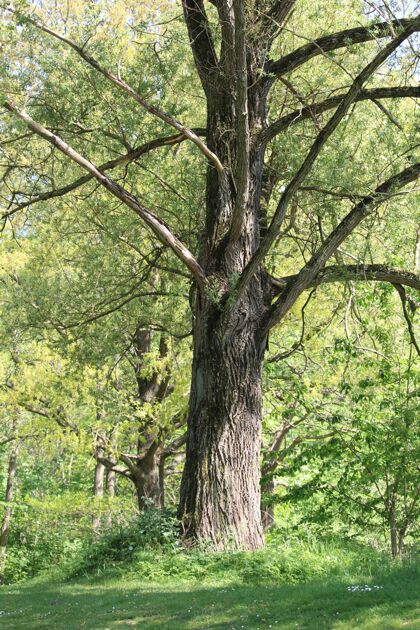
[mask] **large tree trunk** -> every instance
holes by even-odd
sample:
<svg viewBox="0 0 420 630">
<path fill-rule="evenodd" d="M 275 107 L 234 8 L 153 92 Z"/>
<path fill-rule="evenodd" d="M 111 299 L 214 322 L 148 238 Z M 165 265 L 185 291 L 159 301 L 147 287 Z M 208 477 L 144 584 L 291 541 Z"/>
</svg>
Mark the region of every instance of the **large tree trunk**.
<svg viewBox="0 0 420 630">
<path fill-rule="evenodd" d="M 258 248 L 261 229 L 264 225 L 260 203 L 262 179 L 263 152 L 260 147 L 252 147 L 251 135 L 262 127 L 266 116 L 265 95 L 251 69 L 248 76 L 253 86 L 240 104 L 243 73 L 232 68 L 227 55 L 226 61 L 227 77 L 212 87 L 208 102 L 207 144 L 219 157 L 223 163 L 232 165 L 233 176 L 226 183 L 213 166 L 208 169 L 206 199 L 206 223 L 199 260 L 209 280 L 210 290 L 197 292 L 194 311 L 194 353 L 188 423 L 186 459 L 182 480 L 179 513 L 184 539 L 189 544 L 210 543 L 216 548 L 258 549 L 264 545 L 260 506 L 260 460 L 262 413 L 262 366 L 268 338 L 261 331 L 261 322 L 270 304 L 271 296 L 266 274 L 260 268 L 240 296 L 235 295 L 235 283 Z M 228 290 L 233 291 L 230 301 L 225 299 Z"/>
<path fill-rule="evenodd" d="M 263 291 L 255 284 L 233 312 L 227 307 L 221 310 L 215 304 L 207 304 L 201 312 L 197 308 L 192 384 L 189 414 L 186 459 L 181 488 L 180 513 L 184 537 L 188 541 L 207 541 L 217 548 L 233 547 L 247 549 L 259 549 L 263 544 L 260 508 L 260 464 L 262 388 L 261 375 L 266 339 L 261 339 L 258 330 L 259 313 L 262 309 Z"/>
<path fill-rule="evenodd" d="M 11 518 L 12 518 L 12 505 L 14 494 L 15 476 L 16 476 L 18 452 L 19 446 L 17 438 L 10 452 L 8 467 L 7 480 L 5 498 L 5 505 L 2 523 L 0 533 L 0 584 L 4 584 L 4 574 L 5 568 L 7 547 L 9 535 Z M 13 430 L 16 431 L 17 425 L 15 421 Z"/>
</svg>

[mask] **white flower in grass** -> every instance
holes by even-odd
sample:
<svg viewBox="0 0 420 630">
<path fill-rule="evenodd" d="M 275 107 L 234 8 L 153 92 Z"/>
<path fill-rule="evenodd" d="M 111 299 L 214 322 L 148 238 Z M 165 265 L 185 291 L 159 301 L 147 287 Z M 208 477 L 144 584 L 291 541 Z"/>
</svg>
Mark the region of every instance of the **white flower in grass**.
<svg viewBox="0 0 420 630">
<path fill-rule="evenodd" d="M 383 588 L 383 586 L 373 585 L 371 586 L 366 584 L 364 585 L 352 585 L 347 587 L 348 592 L 369 592 L 373 590 L 378 590 Z"/>
</svg>

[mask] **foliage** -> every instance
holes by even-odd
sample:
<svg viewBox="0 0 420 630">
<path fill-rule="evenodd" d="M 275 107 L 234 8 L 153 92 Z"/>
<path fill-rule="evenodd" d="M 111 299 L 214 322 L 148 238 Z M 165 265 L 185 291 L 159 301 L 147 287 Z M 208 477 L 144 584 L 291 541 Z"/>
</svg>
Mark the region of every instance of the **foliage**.
<svg viewBox="0 0 420 630">
<path fill-rule="evenodd" d="M 312 316 L 311 323 L 306 326 L 303 344 L 289 360 L 268 365 L 266 371 L 265 465 L 278 460 L 278 465 L 263 478 L 263 483 L 273 478 L 277 491 L 264 497 L 266 505 L 279 505 L 277 523 L 286 530 L 291 523 L 302 532 L 306 527 L 317 533 L 336 532 L 366 541 L 378 548 L 386 544 L 396 554 L 416 543 L 419 502 L 418 483 L 418 365 L 413 348 L 407 342 L 401 314 L 393 307 L 398 296 L 384 287 L 377 287 L 373 293 L 362 287 L 351 285 L 343 291 L 347 299 L 347 312 L 343 327 L 341 316 L 333 317 L 327 312 Z M 279 451 L 270 451 L 269 446 L 279 427 L 289 428 Z M 318 338 L 322 329 L 322 344 Z"/>
<path fill-rule="evenodd" d="M 366 546 L 337 539 L 314 537 L 305 539 L 295 534 L 287 536 L 287 543 L 282 528 L 270 533 L 265 550 L 251 554 L 243 552 L 214 552 L 201 549 L 185 549 L 180 543 L 176 517 L 171 511 L 149 509 L 144 511 L 138 518 L 129 523 L 104 532 L 98 540 L 93 542 L 83 551 L 70 574 L 71 578 L 84 575 L 103 575 L 117 573 L 141 575 L 143 580 L 160 581 L 175 577 L 185 580 L 198 579 L 229 579 L 247 582 L 277 582 L 296 583 L 329 576 L 355 572 L 367 575 L 391 565 L 389 558 Z"/>
<path fill-rule="evenodd" d="M 178 523 L 173 510 L 164 509 L 160 510 L 149 508 L 140 513 L 140 515 L 127 524 L 118 523 L 108 528 L 99 540 L 90 542 L 84 549 L 75 565 L 71 575 L 76 576 L 87 574 L 100 574 L 105 570 L 120 563 L 132 562 L 139 550 L 148 549 L 151 556 L 156 558 L 156 554 L 163 550 L 166 555 L 179 544 L 178 531 Z"/>
<path fill-rule="evenodd" d="M 122 456 L 137 456 L 150 436 L 170 442 L 183 434 L 189 391 L 195 290 L 179 259 L 159 243 L 135 216 L 91 179 L 65 195 L 40 200 L 5 221 L 0 239 L 0 491 L 6 486 L 7 451 L 14 417 L 19 414 L 18 480 L 7 560 L 7 581 L 20 581 L 56 564 L 81 573 L 106 572 L 110 566 L 131 567 L 149 579 L 231 574 L 243 580 L 256 578 L 295 582 L 328 575 L 335 561 L 325 549 L 284 548 L 274 536 L 268 552 L 246 558 L 243 554 L 213 555 L 197 550 L 187 554 L 178 549 L 173 512 L 147 511 L 134 521 L 130 481 L 121 473 L 115 503 L 90 499 L 97 452 L 117 467 Z M 391 285 L 364 285 L 344 277 L 342 283 L 322 286 L 298 299 L 279 328 L 271 331 L 264 374 L 263 485 L 265 505 L 276 505 L 278 536 L 309 530 L 319 536 L 337 533 L 381 547 L 393 521 L 408 547 L 415 544 L 418 511 L 418 370 L 407 325 L 415 326 L 418 306 L 415 291 L 407 289 L 408 316 L 404 319 L 399 296 Z M 168 129 L 84 63 L 73 51 L 35 28 L 18 13 L 16 22 L 0 3 L 1 93 L 8 94 L 98 166 L 166 134 Z M 372 101 L 358 102 L 323 150 L 304 185 L 295 194 L 283 220 L 281 247 L 273 248 L 265 262 L 272 275 L 293 274 L 302 267 L 359 198 L 375 189 L 378 182 L 414 162 L 416 137 L 415 102 L 411 99 L 387 99 L 385 109 Z M 192 128 L 205 126 L 205 104 L 179 9 L 173 2 L 74 1 L 68 5 L 48 1 L 14 3 L 20 13 L 36 12 L 53 28 L 66 33 L 148 99 Z M 203 246 L 206 165 L 193 143 L 162 146 L 112 170 L 112 176 L 167 222 L 195 256 Z M 1 115 L 0 214 L 79 179 L 81 170 L 4 111 Z M 379 261 L 397 268 L 419 270 L 419 235 L 411 196 L 398 193 L 368 217 L 334 254 L 336 266 Z M 268 122 L 344 90 L 379 44 L 377 40 L 358 46 L 347 40 L 345 50 L 322 55 L 299 68 L 289 83 L 277 80 L 269 98 Z M 360 1 L 332 2 L 298 3 L 270 54 L 281 57 L 312 38 L 371 20 Z M 309 118 L 272 139 L 266 153 L 267 172 L 278 176 L 265 209 L 269 220 L 284 190 L 330 113 Z M 410 54 L 396 57 L 371 79 L 370 88 L 411 82 Z M 172 377 L 166 398 L 147 402 L 139 396 L 138 380 Z M 166 483 L 168 504 L 176 502 L 181 464 L 175 459 Z M 150 348 L 139 357 L 134 348 L 135 333 L 144 328 L 152 332 Z M 97 514 L 105 527 L 110 513 L 113 526 L 96 541 L 90 525 Z M 280 426 L 291 426 L 278 452 L 269 449 Z M 218 46 L 221 40 L 215 6 L 209 6 L 210 25 Z M 220 284 L 217 280 L 208 289 L 219 302 Z M 165 338 L 168 352 L 160 354 L 161 338 Z M 274 493 L 266 489 L 267 482 L 277 483 Z M 240 275 L 231 275 L 232 288 Z"/>
<path fill-rule="evenodd" d="M 116 523 L 128 518 L 127 506 L 120 500 L 114 499 L 112 503 L 105 501 L 99 506 L 93 502 L 90 496 L 84 493 L 69 492 L 54 496 L 45 496 L 41 499 L 28 497 L 16 504 L 6 560 L 5 583 L 19 582 L 49 570 L 54 567 L 64 570 L 70 570 L 86 550 L 90 549 L 94 538 L 92 527 L 92 519 L 101 509 L 103 522 Z"/>
</svg>

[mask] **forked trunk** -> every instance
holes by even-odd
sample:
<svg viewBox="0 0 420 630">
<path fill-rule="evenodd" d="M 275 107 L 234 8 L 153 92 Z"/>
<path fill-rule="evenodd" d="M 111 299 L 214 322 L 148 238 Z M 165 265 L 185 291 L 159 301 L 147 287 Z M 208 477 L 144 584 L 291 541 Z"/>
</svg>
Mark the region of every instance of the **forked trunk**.
<svg viewBox="0 0 420 630">
<path fill-rule="evenodd" d="M 199 260 L 209 280 L 209 290 L 197 291 L 194 316 L 194 357 L 189 411 L 186 459 L 182 482 L 179 512 L 184 540 L 192 544 L 203 542 L 217 548 L 257 549 L 264 546 L 260 507 L 260 459 L 262 416 L 262 365 L 267 342 L 261 323 L 270 303 L 270 290 L 265 273 L 260 270 L 253 277 L 240 297 L 235 294 L 235 283 L 258 248 L 263 221 L 260 205 L 263 150 L 251 147 L 247 156 L 244 152 L 247 134 L 261 128 L 265 115 L 265 96 L 256 86 L 248 98 L 247 128 L 240 147 L 235 131 L 241 123 L 234 111 L 235 79 L 214 93 L 208 112 L 207 143 L 226 164 L 237 161 L 233 178 L 224 184 L 213 167 L 208 169 L 206 209 L 206 228 Z M 245 116 L 242 106 L 238 117 Z M 239 229 L 232 233 L 234 223 Z"/>
</svg>

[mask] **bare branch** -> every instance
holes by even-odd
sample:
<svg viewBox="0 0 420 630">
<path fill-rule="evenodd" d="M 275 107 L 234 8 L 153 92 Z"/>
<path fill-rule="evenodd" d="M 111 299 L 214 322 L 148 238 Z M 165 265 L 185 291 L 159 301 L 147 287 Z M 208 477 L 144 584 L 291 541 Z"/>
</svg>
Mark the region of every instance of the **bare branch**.
<svg viewBox="0 0 420 630">
<path fill-rule="evenodd" d="M 301 348 L 303 348 L 303 343 L 305 335 L 305 328 L 306 324 L 305 319 L 305 310 L 309 303 L 312 297 L 316 290 L 316 285 L 309 294 L 306 300 L 301 309 L 301 332 L 299 340 L 293 344 L 289 350 L 279 353 L 269 358 L 267 362 L 272 363 L 277 362 L 288 358 Z M 272 279 L 272 283 L 275 288 L 280 285 L 277 284 L 279 281 Z"/>
<path fill-rule="evenodd" d="M 165 222 L 159 218 L 144 206 L 130 193 L 101 171 L 91 162 L 78 153 L 57 136 L 32 119 L 26 112 L 20 110 L 10 100 L 3 105 L 26 123 L 28 127 L 86 170 L 116 197 L 129 207 L 144 221 L 163 244 L 169 246 L 178 257 L 184 263 L 201 286 L 206 285 L 206 277 L 201 267 L 191 252 L 185 246 L 172 232 Z"/>
<path fill-rule="evenodd" d="M 173 455 L 182 447 L 186 444 L 187 438 L 187 433 L 185 433 L 180 436 L 172 441 L 162 452 L 161 456 L 165 459 Z"/>
<path fill-rule="evenodd" d="M 261 133 L 259 143 L 266 144 L 278 134 L 292 126 L 300 122 L 311 118 L 315 115 L 320 114 L 339 105 L 345 96 L 343 93 L 329 98 L 317 103 L 314 103 L 307 107 L 303 107 L 284 116 L 274 122 Z M 415 98 L 420 97 L 420 86 L 397 86 L 395 87 L 386 87 L 361 90 L 353 102 L 369 100 L 376 101 L 380 99 L 384 99 L 406 97 L 411 97 Z"/>
<path fill-rule="evenodd" d="M 335 282 L 343 282 L 348 280 L 355 281 L 371 281 L 388 282 L 392 284 L 407 286 L 416 289 L 420 291 L 420 276 L 414 273 L 389 267 L 384 265 L 376 264 L 370 265 L 340 265 L 328 266 L 321 270 L 311 283 L 310 287 L 315 287 L 323 284 Z M 272 278 L 272 284 L 275 295 L 279 295 L 290 285 L 295 284 L 299 274 L 295 274 L 278 279 Z"/>
<path fill-rule="evenodd" d="M 419 357 L 420 355 L 420 348 L 415 336 L 412 323 L 407 307 L 407 298 L 405 290 L 401 283 L 397 281 L 392 282 L 399 295 L 402 304 L 404 317 L 406 321 L 411 342 L 413 345 Z M 420 277 L 419 280 L 418 287 L 420 291 Z"/>
</svg>

